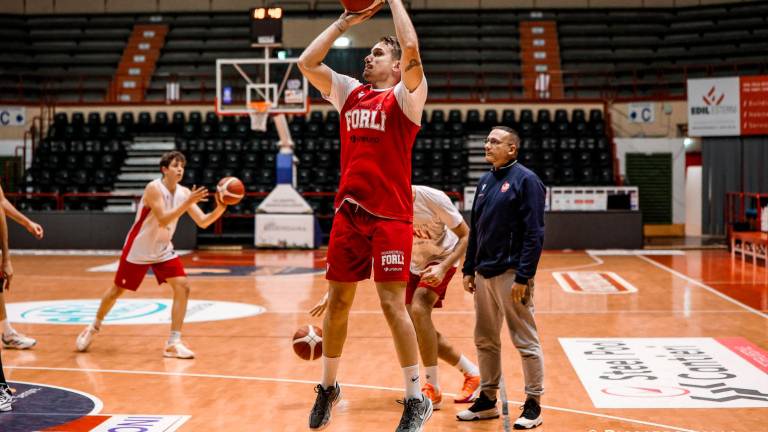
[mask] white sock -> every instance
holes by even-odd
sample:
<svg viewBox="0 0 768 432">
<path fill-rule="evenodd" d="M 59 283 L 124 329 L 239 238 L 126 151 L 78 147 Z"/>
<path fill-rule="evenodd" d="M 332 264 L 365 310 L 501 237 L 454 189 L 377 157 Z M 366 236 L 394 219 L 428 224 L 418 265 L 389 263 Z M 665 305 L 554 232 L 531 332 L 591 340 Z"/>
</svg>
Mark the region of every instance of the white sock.
<svg viewBox="0 0 768 432">
<path fill-rule="evenodd" d="M 419 365 L 418 364 L 402 368 L 404 376 L 405 388 L 405 399 L 422 399 L 421 394 L 421 389 L 419 371 Z"/>
<path fill-rule="evenodd" d="M 102 323 L 102 320 L 97 318 L 94 318 L 94 320 L 92 324 L 91 325 L 94 329 L 99 330 Z"/>
<path fill-rule="evenodd" d="M 181 337 L 181 332 L 179 331 L 171 331 L 169 336 L 168 343 L 169 345 L 177 342 L 180 341 Z"/>
<path fill-rule="evenodd" d="M 438 366 L 426 366 L 425 369 L 426 379 L 427 383 L 431 384 L 436 390 L 440 389 L 438 377 Z"/>
<path fill-rule="evenodd" d="M 479 375 L 479 370 L 477 366 L 463 355 L 461 356 L 458 363 L 454 365 L 458 370 L 464 374 L 475 376 Z"/>
<path fill-rule="evenodd" d="M 323 373 L 321 382 L 322 388 L 327 389 L 333 387 L 336 383 L 336 378 L 339 365 L 340 361 L 340 357 L 330 358 L 323 355 L 322 357 L 323 367 Z"/>
<path fill-rule="evenodd" d="M 3 334 L 8 335 L 15 333 L 15 331 L 12 327 L 9 320 L 7 319 L 6 319 L 2 321 L 3 327 Z"/>
</svg>

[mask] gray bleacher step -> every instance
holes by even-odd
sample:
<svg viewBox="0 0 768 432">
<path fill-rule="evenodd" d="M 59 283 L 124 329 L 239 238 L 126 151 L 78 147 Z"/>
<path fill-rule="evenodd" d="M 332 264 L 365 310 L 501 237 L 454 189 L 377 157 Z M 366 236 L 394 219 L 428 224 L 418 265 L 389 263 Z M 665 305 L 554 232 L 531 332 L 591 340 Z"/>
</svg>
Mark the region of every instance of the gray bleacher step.
<svg viewBox="0 0 768 432">
<path fill-rule="evenodd" d="M 124 190 L 133 189 L 139 189 L 143 190 L 143 189 L 149 181 L 116 181 L 114 187 L 116 192 Z M 154 177 L 159 179 L 159 176 Z"/>
<path fill-rule="evenodd" d="M 124 165 L 135 166 L 139 165 L 150 166 L 158 166 L 159 164 L 160 156 L 145 156 L 141 155 L 133 156 L 132 152 L 127 152 L 130 156 L 125 159 Z"/>
<path fill-rule="evenodd" d="M 121 169 L 121 173 L 129 173 L 127 172 L 136 173 L 160 173 L 159 165 L 152 165 L 150 166 L 142 165 L 139 166 L 123 166 Z"/>
<path fill-rule="evenodd" d="M 154 151 L 165 152 L 170 151 L 175 149 L 175 143 L 171 141 L 172 142 L 160 142 L 154 141 L 152 142 L 134 142 L 129 149 L 129 153 L 135 151 Z"/>
<path fill-rule="evenodd" d="M 104 207 L 104 212 L 125 213 L 131 213 L 136 211 L 136 209 L 132 206 L 134 205 L 122 205 L 114 204 L 116 205 L 109 204 Z"/>
<path fill-rule="evenodd" d="M 155 172 L 139 172 L 137 173 L 122 173 L 118 175 L 117 180 L 120 181 L 135 181 L 133 182 L 141 181 L 148 182 L 156 179 L 160 176 Z"/>
</svg>

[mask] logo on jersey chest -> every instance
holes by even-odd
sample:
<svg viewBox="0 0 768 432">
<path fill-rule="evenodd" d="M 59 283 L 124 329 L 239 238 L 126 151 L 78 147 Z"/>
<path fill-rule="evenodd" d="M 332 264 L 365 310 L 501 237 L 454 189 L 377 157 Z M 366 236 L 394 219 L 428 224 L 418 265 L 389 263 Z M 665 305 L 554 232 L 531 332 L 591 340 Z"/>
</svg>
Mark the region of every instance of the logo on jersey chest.
<svg viewBox="0 0 768 432">
<path fill-rule="evenodd" d="M 355 129 L 370 129 L 385 132 L 386 118 L 386 113 L 379 109 L 375 110 L 360 108 L 350 110 L 345 113 L 346 126 L 348 131 Z"/>
</svg>

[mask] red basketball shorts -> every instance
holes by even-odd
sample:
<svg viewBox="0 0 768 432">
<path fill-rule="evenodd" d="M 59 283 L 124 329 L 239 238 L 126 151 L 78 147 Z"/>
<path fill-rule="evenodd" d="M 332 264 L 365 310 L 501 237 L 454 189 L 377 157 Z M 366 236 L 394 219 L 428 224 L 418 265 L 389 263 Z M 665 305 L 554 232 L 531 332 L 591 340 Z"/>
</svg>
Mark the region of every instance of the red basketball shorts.
<svg viewBox="0 0 768 432">
<path fill-rule="evenodd" d="M 411 304 L 414 295 L 417 288 L 424 288 L 434 292 L 440 296 L 433 306 L 434 308 L 442 308 L 442 301 L 444 300 L 448 285 L 457 271 L 457 267 L 451 267 L 446 273 L 446 274 L 442 281 L 436 286 L 429 285 L 421 281 L 421 277 L 417 274 L 409 273 L 409 278 L 406 289 L 406 304 Z M 438 263 L 430 263 L 427 268 L 433 265 Z"/>
<path fill-rule="evenodd" d="M 183 265 L 179 257 L 175 257 L 167 261 L 149 264 L 137 264 L 129 262 L 122 257 L 114 280 L 115 285 L 121 288 L 133 291 L 136 291 L 142 282 L 149 268 L 151 268 L 156 278 L 158 284 L 163 284 L 170 278 L 187 276 L 186 275 Z"/>
<path fill-rule="evenodd" d="M 408 281 L 412 244 L 412 226 L 410 222 L 376 217 L 360 206 L 345 202 L 335 215 L 328 245 L 326 279 L 339 282 L 356 282 L 370 278 L 373 264 L 374 281 L 381 282 Z"/>
</svg>

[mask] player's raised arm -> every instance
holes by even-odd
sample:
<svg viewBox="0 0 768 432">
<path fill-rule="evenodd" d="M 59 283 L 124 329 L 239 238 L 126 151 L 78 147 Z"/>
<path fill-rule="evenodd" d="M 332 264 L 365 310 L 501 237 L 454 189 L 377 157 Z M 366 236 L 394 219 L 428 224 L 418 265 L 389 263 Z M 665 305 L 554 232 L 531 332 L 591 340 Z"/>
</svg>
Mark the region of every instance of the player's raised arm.
<svg viewBox="0 0 768 432">
<path fill-rule="evenodd" d="M 212 212 L 205 214 L 200 207 L 196 204 L 191 205 L 187 211 L 189 215 L 200 228 L 205 229 L 223 215 L 227 208 L 227 205 L 222 202 L 218 194 L 215 194 L 215 197 L 217 206 Z"/>
<path fill-rule="evenodd" d="M 345 32 L 352 26 L 359 24 L 367 20 L 371 17 L 380 9 L 381 5 L 377 7 L 360 13 L 351 13 L 347 10 L 335 21 L 311 42 L 309 46 L 303 51 L 298 60 L 298 66 L 303 74 L 309 80 L 312 85 L 325 95 L 330 94 L 332 86 L 332 70 L 322 62 L 327 55 L 335 40 Z"/>
<path fill-rule="evenodd" d="M 397 38 L 402 50 L 400 67 L 401 71 L 401 79 L 408 90 L 412 92 L 418 88 L 424 76 L 419 50 L 418 39 L 415 29 L 401 0 L 388 0 L 393 18 Z"/>
<path fill-rule="evenodd" d="M 166 211 L 164 207 L 163 199 L 161 191 L 153 184 L 149 184 L 145 190 L 145 204 L 149 207 L 161 226 L 165 226 L 177 219 L 186 212 L 189 208 L 207 197 L 208 191 L 203 187 L 193 187 L 189 196 L 182 204 L 172 210 Z"/>
</svg>

